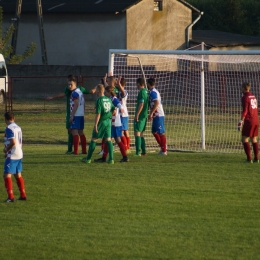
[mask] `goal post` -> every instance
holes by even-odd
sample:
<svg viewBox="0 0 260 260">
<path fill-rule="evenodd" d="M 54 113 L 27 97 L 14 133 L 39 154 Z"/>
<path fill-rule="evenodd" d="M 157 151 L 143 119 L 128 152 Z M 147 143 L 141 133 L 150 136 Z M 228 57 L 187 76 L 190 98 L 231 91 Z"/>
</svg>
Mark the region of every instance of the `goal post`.
<svg viewBox="0 0 260 260">
<path fill-rule="evenodd" d="M 232 51 L 176 50 L 172 51 L 154 50 L 122 50 L 110 49 L 109 54 L 109 70 L 116 76 L 122 76 L 126 78 L 126 88 L 128 92 L 129 126 L 130 135 L 133 136 L 133 120 L 137 93 L 136 80 L 139 77 L 149 78 L 154 76 L 156 83 L 156 88 L 160 91 L 165 112 L 165 121 L 168 150 L 193 151 L 226 152 L 242 153 L 241 134 L 237 130 L 236 126 L 241 114 L 241 84 L 245 81 L 250 81 L 252 91 L 260 102 L 260 51 Z M 151 124 L 148 122 L 145 134 L 148 150 L 153 151 L 158 151 L 158 146 L 151 132 Z M 134 138 L 130 145 L 134 145 Z"/>
</svg>

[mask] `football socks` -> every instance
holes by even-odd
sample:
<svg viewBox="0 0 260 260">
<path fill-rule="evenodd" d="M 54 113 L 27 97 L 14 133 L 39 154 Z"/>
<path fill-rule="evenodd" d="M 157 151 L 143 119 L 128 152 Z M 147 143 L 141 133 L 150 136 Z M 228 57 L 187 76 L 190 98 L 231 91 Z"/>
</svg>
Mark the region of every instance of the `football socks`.
<svg viewBox="0 0 260 260">
<path fill-rule="evenodd" d="M 244 142 L 246 143 L 243 143 L 245 154 L 246 152 L 247 157 L 247 161 L 251 161 L 252 160 L 251 155 L 250 148 L 250 144 L 248 142 Z"/>
</svg>

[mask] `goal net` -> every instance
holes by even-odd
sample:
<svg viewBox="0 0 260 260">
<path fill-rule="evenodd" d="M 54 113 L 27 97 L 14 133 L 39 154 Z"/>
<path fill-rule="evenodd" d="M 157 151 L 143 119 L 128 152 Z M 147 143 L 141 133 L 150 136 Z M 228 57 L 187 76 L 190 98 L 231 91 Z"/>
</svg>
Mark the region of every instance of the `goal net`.
<svg viewBox="0 0 260 260">
<path fill-rule="evenodd" d="M 110 50 L 110 57 L 109 68 L 115 77 L 122 76 L 126 78 L 126 88 L 128 92 L 129 126 L 130 135 L 134 137 L 133 128 L 133 121 L 137 95 L 136 78 L 141 77 L 155 77 L 156 87 L 161 94 L 162 102 L 165 112 L 165 124 L 168 150 L 223 152 L 242 153 L 241 133 L 237 131 L 237 124 L 241 114 L 241 84 L 245 81 L 251 82 L 251 91 L 260 101 L 260 51 L 251 52 L 247 51 L 240 52 L 228 51 L 147 51 L 122 50 Z M 151 132 L 151 123 L 147 123 L 145 134 L 147 146 L 150 151 L 159 151 L 158 145 Z M 133 137 L 130 145 L 135 146 Z"/>
</svg>

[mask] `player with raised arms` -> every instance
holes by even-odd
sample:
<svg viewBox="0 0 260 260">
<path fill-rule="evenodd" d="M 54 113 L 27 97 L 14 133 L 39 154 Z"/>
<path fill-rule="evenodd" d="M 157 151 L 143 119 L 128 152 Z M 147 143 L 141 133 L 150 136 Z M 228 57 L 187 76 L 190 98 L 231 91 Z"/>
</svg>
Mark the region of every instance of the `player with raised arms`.
<svg viewBox="0 0 260 260">
<path fill-rule="evenodd" d="M 141 155 L 145 156 L 146 154 L 146 145 L 145 140 L 143 134 L 146 128 L 146 124 L 148 115 L 148 92 L 146 88 L 145 87 L 145 82 L 144 78 L 138 78 L 136 81 L 138 91 L 139 90 L 136 103 L 136 107 L 134 121 L 134 126 L 135 142 L 136 152 L 135 156 L 141 156 Z"/>
<path fill-rule="evenodd" d="M 150 103 L 149 101 L 150 107 L 150 112 L 148 118 L 149 121 L 152 121 L 152 133 L 154 136 L 161 149 L 162 150 L 158 153 L 161 155 L 167 155 L 167 148 L 165 132 L 164 121 L 165 116 L 161 100 L 161 97 L 159 92 L 155 87 L 155 79 L 150 77 L 147 81 L 147 87 L 149 91 L 149 95 Z"/>
<path fill-rule="evenodd" d="M 109 97 L 111 99 L 112 103 L 115 107 L 115 110 L 112 117 L 112 122 L 111 135 L 114 139 L 118 146 L 123 157 L 120 162 L 128 162 L 129 160 L 126 153 L 126 149 L 125 146 L 121 140 L 122 134 L 122 125 L 121 121 L 120 114 L 124 112 L 124 111 L 120 102 L 116 96 L 117 95 L 113 92 L 114 88 L 112 87 L 107 86 L 105 89 L 105 95 Z M 93 161 L 97 162 L 106 162 L 107 150 L 105 144 L 103 153 L 102 158 L 100 158 Z"/>
<path fill-rule="evenodd" d="M 245 153 L 246 153 L 247 158 L 247 162 L 252 163 L 253 163 L 251 155 L 249 140 L 250 137 L 252 143 L 254 154 L 254 161 L 255 163 L 259 163 L 258 153 L 259 151 L 257 138 L 258 136 L 259 125 L 258 110 L 258 105 L 256 97 L 250 91 L 250 83 L 246 82 L 245 81 L 242 85 L 242 90 L 243 94 L 242 101 L 242 106 L 243 110 L 241 115 L 241 119 L 238 124 L 238 131 L 242 131 L 242 141 Z"/>
<path fill-rule="evenodd" d="M 98 98 L 95 105 L 96 110 L 96 114 L 93 132 L 92 133 L 92 137 L 91 142 L 89 146 L 87 157 L 83 158 L 80 159 L 80 161 L 90 164 L 92 155 L 95 149 L 97 140 L 101 138 L 104 138 L 106 143 L 108 147 L 109 158 L 108 161 L 109 164 L 114 164 L 113 155 L 113 146 L 111 140 L 111 125 L 112 113 L 115 109 L 114 105 L 112 103 L 110 98 L 105 96 L 104 94 L 105 90 L 104 84 L 100 84 L 96 86 L 96 91 Z"/>
<path fill-rule="evenodd" d="M 67 84 L 64 90 L 64 92 L 53 96 L 49 96 L 45 99 L 48 100 L 49 100 L 66 97 L 66 127 L 68 134 L 68 146 L 67 150 L 65 154 L 73 154 L 72 147 L 73 149 L 73 137 L 71 132 L 69 118 L 70 120 L 70 101 L 71 91 Z M 86 88 L 79 86 L 77 86 L 78 90 L 79 88 L 83 94 L 94 94 L 95 92 L 95 88 L 88 90 Z M 68 84 L 70 83 L 68 82 L 75 81 L 76 83 L 76 78 L 74 75 L 69 75 L 67 78 Z"/>
</svg>

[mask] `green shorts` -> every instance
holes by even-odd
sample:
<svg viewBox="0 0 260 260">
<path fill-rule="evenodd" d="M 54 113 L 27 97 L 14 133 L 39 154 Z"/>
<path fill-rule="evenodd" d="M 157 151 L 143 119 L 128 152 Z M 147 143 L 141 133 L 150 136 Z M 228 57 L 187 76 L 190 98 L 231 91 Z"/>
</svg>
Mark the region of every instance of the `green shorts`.
<svg viewBox="0 0 260 260">
<path fill-rule="evenodd" d="M 66 129 L 70 129 L 70 124 L 69 119 L 66 118 Z"/>
<path fill-rule="evenodd" d="M 92 134 L 92 138 L 94 139 L 107 138 L 111 138 L 111 119 L 108 119 L 104 120 L 100 122 L 99 121 L 98 128 L 98 133 L 97 133 L 93 130 Z"/>
<path fill-rule="evenodd" d="M 66 129 L 70 129 L 70 121 L 69 123 L 70 116 L 70 112 L 67 112 L 66 115 Z"/>
<path fill-rule="evenodd" d="M 135 120 L 134 125 L 134 132 L 144 132 L 146 130 L 146 126 L 147 118 L 143 118 L 145 119 L 139 119 L 139 120 L 137 123 Z"/>
</svg>

